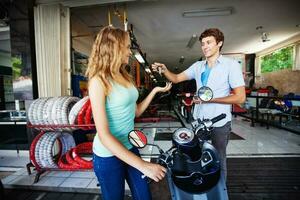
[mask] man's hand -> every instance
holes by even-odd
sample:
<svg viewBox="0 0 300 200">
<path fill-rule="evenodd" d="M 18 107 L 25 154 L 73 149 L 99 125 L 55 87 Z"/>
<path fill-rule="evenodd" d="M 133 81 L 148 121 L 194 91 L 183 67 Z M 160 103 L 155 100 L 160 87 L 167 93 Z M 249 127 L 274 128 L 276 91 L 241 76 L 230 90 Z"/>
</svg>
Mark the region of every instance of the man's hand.
<svg viewBox="0 0 300 200">
<path fill-rule="evenodd" d="M 155 62 L 155 63 L 151 65 L 152 67 L 152 69 L 154 72 L 158 72 L 160 75 L 164 73 L 167 69 L 167 68 L 164 64 Z"/>
<path fill-rule="evenodd" d="M 193 99 L 193 103 L 198 104 L 202 104 L 203 101 L 197 96 L 194 96 Z"/>
</svg>

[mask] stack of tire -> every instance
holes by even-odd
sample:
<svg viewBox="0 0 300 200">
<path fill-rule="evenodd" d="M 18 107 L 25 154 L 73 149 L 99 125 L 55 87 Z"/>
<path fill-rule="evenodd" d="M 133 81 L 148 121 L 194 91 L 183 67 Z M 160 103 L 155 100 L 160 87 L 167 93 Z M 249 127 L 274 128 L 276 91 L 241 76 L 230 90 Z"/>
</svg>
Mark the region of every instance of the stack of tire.
<svg viewBox="0 0 300 200">
<path fill-rule="evenodd" d="M 82 154 L 92 154 L 92 142 L 88 142 L 79 144 L 80 145 L 75 146 L 75 142 L 73 136 L 68 132 L 43 132 L 43 131 L 36 136 L 31 144 L 30 151 L 30 159 L 32 164 L 38 169 L 49 169 L 58 168 L 66 170 L 85 169 L 92 169 L 93 165 L 91 160 L 87 160 L 81 157 Z M 53 148 L 57 140 L 59 148 L 57 156 L 53 156 Z"/>
<path fill-rule="evenodd" d="M 40 98 L 32 102 L 28 110 L 27 117 L 28 115 L 28 121 L 34 126 L 40 126 L 44 129 L 49 129 L 53 129 L 53 125 L 61 125 L 59 130 L 66 130 L 70 131 L 78 128 L 85 129 L 85 130 L 94 128 L 93 124 L 91 104 L 88 96 L 81 99 L 77 97 L 65 96 L 60 97 Z M 62 125 L 80 125 L 78 126 L 64 126 Z"/>
<path fill-rule="evenodd" d="M 92 125 L 94 124 L 92 116 L 92 109 L 89 97 L 87 96 L 83 98 L 74 105 L 70 111 L 68 119 L 69 123 L 69 124 L 73 125 L 77 124 L 76 125 L 80 126 L 80 128 L 84 130 L 92 129 L 96 128 Z"/>
<path fill-rule="evenodd" d="M 31 163 L 37 168 L 58 168 L 57 161 L 54 157 L 53 149 L 57 141 L 59 147 L 57 157 L 58 158 L 65 154 L 76 145 L 73 137 L 70 133 L 66 132 L 45 132 L 43 131 L 37 135 L 32 142 L 30 148 L 30 155 Z"/>
<path fill-rule="evenodd" d="M 80 128 L 86 130 L 95 128 L 93 124 L 91 104 L 88 96 L 81 99 L 77 97 L 65 96 L 61 97 L 39 98 L 32 102 L 27 113 L 29 123 L 34 127 L 42 130 L 33 140 L 30 147 L 30 158 L 32 163 L 37 169 L 60 168 L 65 170 L 84 169 L 92 169 L 92 161 L 81 158 L 82 154 L 92 154 L 92 143 L 83 143 L 75 147 L 75 141 L 70 131 Z M 58 153 L 54 151 L 55 146 L 59 146 Z"/>
</svg>

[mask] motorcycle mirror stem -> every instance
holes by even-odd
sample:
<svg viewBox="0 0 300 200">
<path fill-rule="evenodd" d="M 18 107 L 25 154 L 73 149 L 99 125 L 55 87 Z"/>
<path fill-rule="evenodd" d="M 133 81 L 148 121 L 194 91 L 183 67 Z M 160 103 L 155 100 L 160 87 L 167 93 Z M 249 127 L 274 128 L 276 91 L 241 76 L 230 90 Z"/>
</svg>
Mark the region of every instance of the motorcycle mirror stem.
<svg viewBox="0 0 300 200">
<path fill-rule="evenodd" d="M 164 152 L 158 145 L 154 144 L 148 144 L 146 135 L 141 131 L 137 130 L 133 130 L 129 132 L 128 137 L 129 142 L 134 146 L 138 148 L 143 148 L 147 145 L 154 146 L 158 148 L 160 154 L 164 153 Z"/>
<path fill-rule="evenodd" d="M 146 145 L 153 146 L 154 146 L 158 148 L 160 154 L 164 153 L 164 152 L 158 145 L 154 144 L 148 144 Z"/>
<path fill-rule="evenodd" d="M 129 142 L 134 146 L 138 148 L 143 148 L 147 145 L 154 146 L 158 149 L 160 154 L 166 153 L 157 145 L 155 144 L 148 144 L 147 142 L 147 138 L 145 134 L 141 131 L 137 130 L 133 130 L 129 132 L 128 137 Z M 167 151 L 169 151 L 174 147 L 172 147 Z"/>
</svg>

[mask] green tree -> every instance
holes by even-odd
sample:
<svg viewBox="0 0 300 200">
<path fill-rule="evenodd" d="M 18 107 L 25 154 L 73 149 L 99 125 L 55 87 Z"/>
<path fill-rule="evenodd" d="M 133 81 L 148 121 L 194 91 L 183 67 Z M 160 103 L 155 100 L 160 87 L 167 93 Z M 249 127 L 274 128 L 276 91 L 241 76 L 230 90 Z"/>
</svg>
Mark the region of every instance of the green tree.
<svg viewBox="0 0 300 200">
<path fill-rule="evenodd" d="M 20 58 L 16 57 L 11 57 L 11 60 L 13 72 L 13 80 L 15 80 L 20 77 L 21 73 L 22 65 L 22 60 Z"/>
<path fill-rule="evenodd" d="M 262 57 L 261 60 L 261 72 L 264 73 L 276 71 L 284 69 L 290 69 L 292 68 L 293 60 L 293 51 L 294 47 L 293 46 L 289 46 L 275 51 L 269 54 Z"/>
</svg>

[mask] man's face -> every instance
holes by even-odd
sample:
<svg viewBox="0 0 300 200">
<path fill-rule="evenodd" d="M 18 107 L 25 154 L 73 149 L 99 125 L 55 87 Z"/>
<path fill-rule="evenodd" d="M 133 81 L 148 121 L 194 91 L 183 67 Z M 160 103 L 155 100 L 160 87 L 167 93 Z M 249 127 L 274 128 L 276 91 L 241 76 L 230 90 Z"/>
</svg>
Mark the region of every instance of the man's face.
<svg viewBox="0 0 300 200">
<path fill-rule="evenodd" d="M 217 44 L 216 40 L 213 36 L 210 36 L 203 38 L 201 42 L 201 46 L 204 56 L 207 58 L 211 57 L 220 52 L 219 51 L 219 50 L 222 45 L 222 42 L 220 42 Z"/>
</svg>

